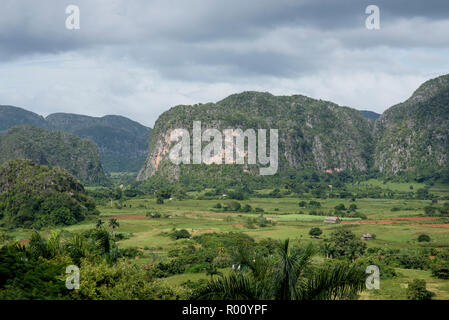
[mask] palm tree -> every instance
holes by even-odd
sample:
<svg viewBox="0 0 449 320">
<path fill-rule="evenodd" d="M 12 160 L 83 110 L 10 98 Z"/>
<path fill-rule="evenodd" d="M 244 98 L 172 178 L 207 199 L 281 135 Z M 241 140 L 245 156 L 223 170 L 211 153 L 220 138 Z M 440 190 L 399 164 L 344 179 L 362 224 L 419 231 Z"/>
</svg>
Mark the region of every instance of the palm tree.
<svg viewBox="0 0 449 320">
<path fill-rule="evenodd" d="M 197 291 L 193 298 L 200 299 L 259 300 L 320 300 L 355 299 L 359 291 L 363 290 L 365 282 L 365 273 L 357 267 L 339 264 L 327 266 L 311 272 L 312 276 L 305 277 L 304 274 L 314 254 L 313 246 L 311 244 L 304 249 L 294 248 L 289 247 L 288 239 L 278 245 L 276 257 L 268 257 L 256 256 L 253 260 L 246 254 L 241 254 L 243 263 L 249 267 L 249 271 L 232 272 L 228 275 L 211 280 L 207 286 Z"/>
<path fill-rule="evenodd" d="M 104 224 L 104 222 L 100 219 L 98 219 L 96 225 L 96 227 L 97 229 L 102 227 Z"/>
<path fill-rule="evenodd" d="M 206 275 L 209 275 L 211 278 L 212 281 L 214 275 L 220 275 L 222 274 L 216 267 L 211 264 L 209 264 L 206 268 Z"/>
<path fill-rule="evenodd" d="M 109 226 L 112 228 L 113 238 L 115 238 L 115 234 L 114 232 L 115 228 L 119 227 L 120 226 L 118 221 L 116 221 L 118 220 L 113 218 L 109 220 Z"/>
</svg>

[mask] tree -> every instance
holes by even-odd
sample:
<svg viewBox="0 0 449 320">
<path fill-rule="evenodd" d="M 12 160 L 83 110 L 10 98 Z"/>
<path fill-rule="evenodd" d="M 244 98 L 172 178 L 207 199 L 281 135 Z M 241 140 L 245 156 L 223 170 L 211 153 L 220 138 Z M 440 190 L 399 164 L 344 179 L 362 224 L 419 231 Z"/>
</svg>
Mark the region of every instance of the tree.
<svg viewBox="0 0 449 320">
<path fill-rule="evenodd" d="M 110 219 L 109 221 L 109 225 L 112 229 L 113 233 L 113 238 L 115 238 L 115 228 L 118 228 L 120 225 L 118 221 L 116 220 L 118 219 Z"/>
<path fill-rule="evenodd" d="M 179 230 L 176 230 L 172 232 L 171 237 L 176 240 L 181 239 L 188 239 L 192 236 L 191 235 L 187 230 L 183 229 Z"/>
<path fill-rule="evenodd" d="M 310 229 L 309 234 L 310 236 L 314 238 L 318 238 L 323 232 L 322 231 L 319 227 L 314 227 Z"/>
<path fill-rule="evenodd" d="M 434 216 L 436 212 L 436 208 L 431 206 L 428 206 L 424 207 L 425 214 L 428 216 Z"/>
<path fill-rule="evenodd" d="M 432 298 L 435 294 L 432 292 L 427 290 L 426 287 L 426 281 L 424 280 L 418 279 L 414 279 L 413 282 L 409 283 L 407 290 L 407 298 L 410 300 L 431 300 Z"/>
<path fill-rule="evenodd" d="M 218 271 L 217 267 L 211 264 L 207 264 L 209 265 L 206 268 L 206 275 L 209 275 L 211 278 L 212 279 L 214 275 L 219 275 L 223 274 L 219 271 Z"/>
<path fill-rule="evenodd" d="M 365 275 L 363 270 L 355 266 L 341 263 L 323 267 L 313 271 L 307 269 L 314 254 L 313 246 L 310 245 L 304 248 L 290 247 L 288 239 L 283 242 L 279 242 L 276 249 L 276 260 L 261 254 L 250 256 L 245 251 L 240 252 L 242 264 L 248 267 L 248 271 L 235 271 L 227 275 L 211 280 L 207 286 L 201 288 L 193 295 L 194 299 L 266 300 L 272 299 L 277 300 L 322 300 L 353 299 L 357 297 L 358 292 L 365 288 Z M 305 278 L 306 270 L 311 276 Z"/>
<path fill-rule="evenodd" d="M 354 233 L 349 230 L 339 229 L 331 234 L 330 239 L 326 239 L 323 247 L 326 254 L 331 257 L 336 258 L 347 258 L 353 260 L 357 257 L 363 254 L 367 247 L 365 243 L 358 239 Z"/>
<path fill-rule="evenodd" d="M 431 240 L 430 236 L 426 234 L 423 234 L 419 235 L 419 236 L 417 240 L 419 241 L 417 242 L 430 242 Z"/>
<path fill-rule="evenodd" d="M 96 227 L 97 229 L 102 227 L 104 224 L 104 222 L 100 219 L 98 219 L 96 225 Z"/>
</svg>

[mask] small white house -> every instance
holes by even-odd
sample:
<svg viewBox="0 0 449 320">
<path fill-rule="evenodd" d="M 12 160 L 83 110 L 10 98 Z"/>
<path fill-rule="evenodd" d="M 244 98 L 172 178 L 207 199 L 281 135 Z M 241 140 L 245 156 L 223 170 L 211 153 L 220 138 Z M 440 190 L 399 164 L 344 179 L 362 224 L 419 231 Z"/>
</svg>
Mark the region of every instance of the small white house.
<svg viewBox="0 0 449 320">
<path fill-rule="evenodd" d="M 341 222 L 341 221 L 338 217 L 334 216 L 329 216 L 325 217 L 325 218 L 323 222 L 326 223 L 333 224 L 337 224 Z"/>
</svg>

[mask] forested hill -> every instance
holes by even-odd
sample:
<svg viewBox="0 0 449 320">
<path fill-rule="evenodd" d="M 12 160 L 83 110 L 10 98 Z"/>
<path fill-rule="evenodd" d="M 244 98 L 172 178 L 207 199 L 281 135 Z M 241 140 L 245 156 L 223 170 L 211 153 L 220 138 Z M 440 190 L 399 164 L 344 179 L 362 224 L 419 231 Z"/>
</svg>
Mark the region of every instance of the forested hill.
<svg viewBox="0 0 449 320">
<path fill-rule="evenodd" d="M 360 111 L 364 117 L 365 117 L 372 120 L 377 120 L 381 115 L 375 112 L 366 110 L 361 110 L 363 111 Z"/>
<path fill-rule="evenodd" d="M 168 158 L 170 146 L 170 133 L 172 129 L 181 128 L 187 128 L 191 132 L 193 121 L 202 121 L 203 130 L 214 127 L 221 131 L 226 128 L 255 129 L 279 129 L 279 170 L 284 172 L 290 170 L 308 169 L 323 171 L 328 170 L 332 172 L 344 170 L 350 170 L 363 171 L 372 166 L 372 135 L 373 121 L 368 120 L 357 110 L 340 106 L 331 102 L 312 99 L 301 95 L 287 96 L 275 96 L 269 93 L 255 92 L 244 92 L 232 95 L 217 103 L 199 104 L 191 106 L 177 106 L 162 114 L 157 121 L 151 135 L 148 158 L 138 177 L 139 180 L 145 180 L 154 175 L 157 171 L 174 179 L 178 179 L 186 173 L 196 175 L 201 174 L 197 166 L 173 166 Z M 257 167 L 244 165 L 240 170 L 240 176 L 243 171 L 254 173 L 260 172 Z M 226 170 L 225 166 L 220 166 L 219 170 Z"/>
<path fill-rule="evenodd" d="M 106 171 L 111 172 L 137 172 L 145 161 L 151 129 L 127 118 L 120 116 L 114 116 L 110 115 L 99 118 L 73 114 L 58 113 L 47 116 L 46 120 L 50 129 L 67 131 L 81 137 L 93 140 L 98 146 L 100 151 L 102 163 Z"/>
<path fill-rule="evenodd" d="M 30 159 L 38 164 L 62 167 L 85 183 L 95 185 L 102 184 L 106 184 L 108 180 L 102 168 L 98 148 L 92 140 L 84 139 L 66 132 L 48 130 L 28 125 L 21 125 L 8 129 L 0 138 L 0 164 L 13 159 Z"/>
<path fill-rule="evenodd" d="M 24 109 L 12 106 L 0 105 L 0 134 L 3 134 L 5 131 L 14 126 L 24 124 L 28 124 L 39 127 L 43 128 L 47 127 L 47 123 L 45 119 L 41 116 L 35 113 L 28 111 Z"/>
<path fill-rule="evenodd" d="M 57 167 L 41 166 L 27 159 L 15 159 L 0 165 L 0 225 L 8 227 L 35 228 L 39 229 L 43 227 L 74 224 L 83 220 L 90 215 L 98 214 L 93 199 L 87 196 L 83 186 L 79 181 L 64 169 Z"/>
<path fill-rule="evenodd" d="M 348 172 L 370 172 L 391 175 L 405 174 L 415 179 L 439 178 L 449 175 L 449 74 L 426 82 L 406 101 L 387 110 L 377 119 L 378 114 L 339 106 L 331 102 L 312 99 L 301 95 L 287 96 L 275 96 L 269 93 L 255 92 L 246 92 L 232 95 L 216 103 L 199 104 L 191 106 L 182 105 L 174 107 L 160 116 L 156 123 L 151 136 L 147 161 L 138 176 L 138 180 L 145 180 L 157 174 L 175 180 L 189 181 L 194 177 L 203 176 L 202 180 L 206 180 L 205 173 L 209 172 L 209 178 L 218 177 L 222 179 L 226 176 L 218 174 L 222 171 L 236 179 L 244 172 L 254 174 L 259 172 L 249 165 L 239 165 L 239 170 L 230 172 L 228 166 L 217 166 L 209 168 L 197 165 L 173 166 L 167 157 L 171 147 L 169 132 L 177 128 L 187 128 L 192 135 L 193 121 L 202 121 L 202 129 L 215 128 L 221 131 L 226 128 L 255 129 L 262 128 L 266 129 L 273 128 L 279 129 L 279 173 L 308 169 L 330 174 L 344 170 Z"/>
<path fill-rule="evenodd" d="M 0 134 L 2 134 L 8 129 L 14 126 L 22 124 L 29 124 L 38 127 L 51 130 L 60 130 L 74 134 L 79 137 L 93 140 L 98 146 L 100 152 L 102 164 L 104 169 L 109 172 L 137 172 L 141 167 L 144 162 L 147 153 L 149 137 L 151 129 L 127 118 L 120 116 L 105 116 L 100 118 L 73 114 L 58 113 L 50 115 L 46 118 L 24 109 L 11 106 L 4 106 L 0 105 Z"/>
<path fill-rule="evenodd" d="M 389 174 L 395 174 L 406 171 L 413 172 L 418 176 L 438 175 L 444 172 L 449 173 L 449 74 L 428 81 L 419 87 L 408 100 L 392 107 L 385 111 L 375 124 L 376 139 L 375 164 L 380 171 Z"/>
</svg>

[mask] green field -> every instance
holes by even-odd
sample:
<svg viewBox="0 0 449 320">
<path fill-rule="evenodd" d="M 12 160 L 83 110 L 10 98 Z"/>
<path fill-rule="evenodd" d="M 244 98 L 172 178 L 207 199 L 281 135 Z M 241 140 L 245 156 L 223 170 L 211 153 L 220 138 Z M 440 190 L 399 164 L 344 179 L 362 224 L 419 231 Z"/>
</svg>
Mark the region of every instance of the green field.
<svg viewBox="0 0 449 320">
<path fill-rule="evenodd" d="M 143 254 L 134 261 L 138 264 L 147 264 L 166 260 L 168 250 L 190 240 L 174 240 L 167 235 L 172 229 L 186 229 L 192 236 L 213 232 L 239 232 L 247 234 L 257 241 L 265 238 L 280 239 L 289 239 L 295 243 L 306 244 L 310 242 L 319 245 L 335 230 L 343 227 L 348 228 L 358 236 L 367 233 L 376 235 L 376 239 L 365 241 L 368 247 L 390 248 L 397 249 L 438 248 L 449 247 L 449 220 L 444 218 L 419 221 L 394 218 L 424 218 L 424 207 L 431 205 L 431 200 L 373 199 L 303 199 L 293 195 L 280 198 L 251 198 L 240 201 L 241 205 L 249 204 L 253 208 L 262 208 L 264 217 L 275 223 L 265 227 L 251 227 L 246 224 L 247 218 L 257 218 L 261 213 L 223 212 L 213 207 L 218 203 L 227 204 L 233 200 L 203 200 L 193 199 L 199 194 L 191 192 L 186 200 L 165 200 L 165 204 L 157 204 L 154 197 L 142 196 L 125 200 L 121 209 L 117 208 L 116 201 L 106 202 L 99 206 L 100 218 L 106 221 L 111 218 L 116 218 L 120 224 L 117 232 L 128 234 L 129 238 L 118 242 L 119 249 L 137 247 Z M 449 280 L 440 280 L 432 277 L 429 270 L 397 269 L 398 277 L 382 280 L 380 290 L 364 291 L 360 299 L 405 299 L 406 284 L 412 279 L 425 279 L 430 290 L 434 291 L 437 299 L 449 299 Z M 337 204 L 343 204 L 347 207 L 356 203 L 357 212 L 365 214 L 368 219 L 350 218 L 342 218 L 342 224 L 324 224 L 324 216 L 311 215 L 311 209 L 300 208 L 298 204 L 302 200 L 308 201 L 313 200 L 321 202 L 321 210 L 332 210 Z M 162 280 L 177 285 L 189 280 L 208 279 L 205 273 L 173 275 Z M 376 180 L 371 180 L 364 183 L 400 191 L 410 190 L 410 184 L 392 183 L 383 184 Z M 64 228 L 68 231 L 80 231 L 95 228 L 96 218 L 83 223 Z M 30 230 L 17 229 L 8 233 L 18 240 L 28 239 Z M 312 227 L 320 227 L 324 233 L 318 238 L 311 238 L 308 233 Z M 423 233 L 428 234 L 432 239 L 430 243 L 419 243 L 416 238 Z M 438 186 L 433 190 L 443 195 L 449 194 L 449 188 Z M 149 212 L 157 212 L 162 214 L 162 218 L 150 218 L 145 216 Z M 439 223 L 439 227 L 423 226 L 418 225 Z M 271 190 L 262 190 L 258 193 L 267 193 Z M 413 184 L 414 188 L 420 188 L 420 184 Z"/>
</svg>

